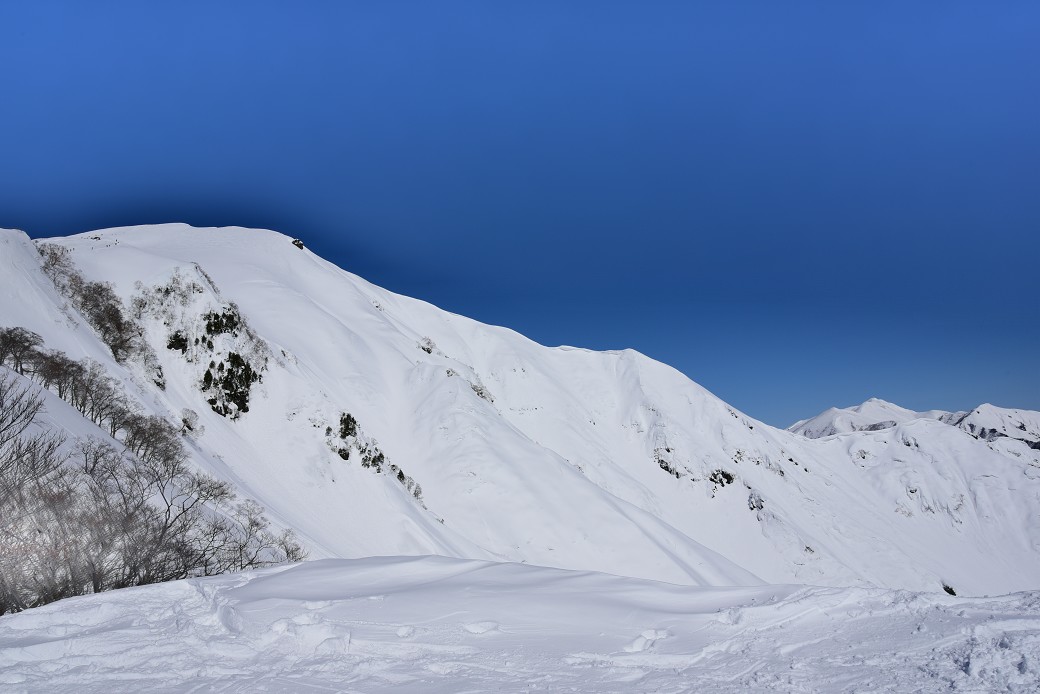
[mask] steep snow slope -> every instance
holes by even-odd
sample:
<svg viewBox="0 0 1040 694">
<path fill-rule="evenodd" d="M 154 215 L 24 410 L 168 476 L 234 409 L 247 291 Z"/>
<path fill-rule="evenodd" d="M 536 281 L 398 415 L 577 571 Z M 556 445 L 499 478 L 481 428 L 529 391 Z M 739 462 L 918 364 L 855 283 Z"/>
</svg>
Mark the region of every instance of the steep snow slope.
<svg viewBox="0 0 1040 694">
<path fill-rule="evenodd" d="M 88 278 L 112 281 L 128 307 L 135 298 L 149 341 L 159 355 L 168 386 L 159 391 L 139 366 L 122 369 L 52 290 L 25 235 L 4 234 L 2 324 L 28 326 L 73 356 L 92 355 L 120 374 L 152 409 L 171 415 L 187 407 L 198 411 L 206 428 L 195 449 L 197 462 L 262 502 L 280 522 L 295 528 L 319 556 L 426 554 L 516 561 L 701 585 L 752 585 L 765 581 L 941 590 L 944 582 L 962 593 L 989 594 L 1036 587 L 1040 569 L 1040 452 L 1012 439 L 986 441 L 935 420 L 907 418 L 891 428 L 814 440 L 766 426 L 736 411 L 671 368 L 631 351 L 601 353 L 540 346 L 507 329 L 486 326 L 378 288 L 300 249 L 275 232 L 162 226 L 110 230 L 58 240 Z M 227 361 L 231 352 L 251 356 L 263 375 L 249 396 L 249 411 L 232 420 L 212 411 L 200 386 L 209 361 Z M 229 310 L 232 301 L 251 331 L 214 335 L 211 347 L 193 341 L 208 334 L 204 314 Z M 344 441 L 336 436 L 342 412 L 356 417 L 360 434 Z M 363 465 L 362 448 L 386 454 L 381 474 Z M 187 338 L 184 348 L 166 348 L 175 333 Z"/>
<path fill-rule="evenodd" d="M 131 236 L 110 232 L 60 240 L 71 245 L 74 259 L 88 279 L 110 280 L 128 301 L 140 288 L 167 284 L 175 271 L 203 289 L 190 292 L 191 309 L 173 316 L 174 325 L 145 318 L 149 339 L 159 354 L 168 387 L 159 392 L 139 367 L 123 375 L 147 406 L 172 416 L 186 406 L 199 412 L 206 431 L 195 450 L 198 463 L 263 503 L 278 521 L 299 531 L 318 556 L 358 556 L 399 553 L 511 558 L 671 578 L 679 582 L 706 584 L 757 584 L 755 576 L 692 541 L 653 516 L 573 479 L 580 476 L 551 453 L 511 429 L 487 432 L 487 403 L 470 388 L 480 377 L 457 361 L 440 358 L 460 372 L 455 377 L 417 357 L 441 358 L 418 348 L 422 333 L 405 327 L 376 301 L 434 312 L 430 306 L 385 293 L 290 245 L 288 238 L 268 232 L 163 229 Z M 202 373 L 179 352 L 165 349 L 171 329 L 190 329 L 204 312 L 228 305 L 225 295 L 237 299 L 247 320 L 266 340 L 272 359 L 247 414 L 233 422 L 212 412 L 197 385 Z M 42 334 L 48 344 L 80 357 L 79 342 L 92 343 L 86 354 L 121 372 L 81 319 L 63 303 L 39 271 L 39 257 L 22 236 L 6 234 L 13 284 L 0 324 L 26 326 Z M 389 459 L 423 484 L 426 508 L 395 480 L 340 459 L 327 445 L 326 427 L 336 427 L 341 412 L 354 412 L 368 438 L 376 440 Z"/>
<path fill-rule="evenodd" d="M 593 573 L 432 557 L 315 561 L 289 568 L 163 584 L 75 598 L 0 619 L 0 687 L 6 692 L 357 691 L 574 691 L 578 692 L 687 691 L 1036 692 L 1040 685 L 1040 593 L 1024 593 L 998 598 L 970 599 L 877 590 L 769 586 L 734 588 L 691 588 Z"/>
</svg>

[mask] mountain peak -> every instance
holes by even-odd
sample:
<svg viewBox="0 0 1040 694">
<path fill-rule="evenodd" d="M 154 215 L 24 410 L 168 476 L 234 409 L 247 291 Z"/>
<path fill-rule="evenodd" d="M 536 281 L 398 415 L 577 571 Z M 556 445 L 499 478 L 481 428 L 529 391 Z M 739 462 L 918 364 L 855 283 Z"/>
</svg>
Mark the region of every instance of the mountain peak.
<svg viewBox="0 0 1040 694">
<path fill-rule="evenodd" d="M 184 412 L 206 432 L 193 438 L 191 462 L 267 508 L 275 522 L 294 529 L 314 557 L 432 554 L 596 571 L 689 585 L 751 585 L 766 582 L 882 586 L 936 591 L 946 583 L 965 593 L 1025 589 L 1040 571 L 1040 551 L 1015 539 L 1039 516 L 1040 482 L 1020 472 L 1040 455 L 1022 441 L 990 441 L 993 431 L 1033 432 L 1029 413 L 996 422 L 976 420 L 974 433 L 933 422 L 905 428 L 907 421 L 936 418 L 874 398 L 852 408 L 832 409 L 787 431 L 772 429 L 731 407 L 674 369 L 631 350 L 610 353 L 541 346 L 508 329 L 489 326 L 381 289 L 296 246 L 290 237 L 272 231 L 165 224 L 118 228 L 38 242 L 60 246 L 86 282 L 107 282 L 147 347 L 150 361 L 116 360 L 88 319 L 52 284 L 32 243 L 12 237 L 0 262 L 6 300 L 0 303 L 0 326 L 20 326 L 39 334 L 47 348 L 94 360 L 126 386 L 141 412 L 179 423 Z M 988 484 L 1025 485 L 1029 490 L 975 493 L 983 468 Z M 990 506 L 1012 496 L 1018 501 L 999 512 Z M 827 437 L 867 429 L 855 437 Z"/>
</svg>

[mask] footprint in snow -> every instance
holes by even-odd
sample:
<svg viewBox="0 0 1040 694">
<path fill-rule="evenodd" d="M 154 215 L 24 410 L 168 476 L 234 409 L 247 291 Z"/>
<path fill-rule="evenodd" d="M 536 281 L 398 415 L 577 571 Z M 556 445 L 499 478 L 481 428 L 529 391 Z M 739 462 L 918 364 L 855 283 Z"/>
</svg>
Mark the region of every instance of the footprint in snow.
<svg viewBox="0 0 1040 694">
<path fill-rule="evenodd" d="M 717 623 L 725 625 L 735 625 L 740 623 L 743 617 L 742 609 L 737 608 L 732 608 L 722 611 L 720 611 L 715 619 Z"/>
<path fill-rule="evenodd" d="M 645 631 L 624 648 L 625 652 L 633 653 L 645 651 L 653 647 L 657 640 L 666 638 L 669 635 L 667 630 L 655 629 L 650 629 Z"/>
<path fill-rule="evenodd" d="M 498 623 L 491 621 L 480 622 L 472 623 L 463 625 L 463 628 L 471 634 L 484 634 L 498 629 Z"/>
</svg>

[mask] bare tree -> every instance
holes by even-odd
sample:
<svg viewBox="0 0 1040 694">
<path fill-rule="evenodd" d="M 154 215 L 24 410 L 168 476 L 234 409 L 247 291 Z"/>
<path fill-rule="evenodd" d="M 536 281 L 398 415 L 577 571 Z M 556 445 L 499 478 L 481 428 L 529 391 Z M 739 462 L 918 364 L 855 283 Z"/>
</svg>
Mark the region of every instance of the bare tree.
<svg viewBox="0 0 1040 694">
<path fill-rule="evenodd" d="M 74 491 L 65 468 L 61 437 L 42 430 L 32 432 L 31 427 L 43 409 L 44 399 L 42 391 L 4 367 L 0 367 L 0 548 L 0 614 L 34 605 L 43 597 L 62 592 L 61 584 L 66 586 L 72 557 L 66 544 L 59 540 L 65 535 L 63 511 L 69 506 Z"/>
<path fill-rule="evenodd" d="M 73 387 L 82 377 L 81 372 L 83 368 L 81 364 L 69 358 L 63 351 L 42 351 L 39 356 L 34 372 L 36 376 L 46 388 L 55 390 L 58 396 L 62 399 L 68 401 Z"/>
<path fill-rule="evenodd" d="M 83 287 L 80 295 L 79 309 L 99 334 L 102 340 L 109 348 L 117 362 L 123 362 L 130 356 L 140 335 L 139 329 L 134 322 L 124 314 L 121 301 L 110 283 L 88 282 Z"/>
<path fill-rule="evenodd" d="M 201 433 L 196 412 L 183 410 L 179 427 L 161 417 L 137 413 L 117 380 L 109 376 L 102 365 L 91 360 L 73 361 L 61 352 L 47 352 L 31 332 L 5 328 L 5 361 L 26 371 L 110 435 L 85 439 L 68 448 L 62 435 L 49 431 L 42 420 L 46 390 L 15 370 L 0 364 L 0 614 L 21 610 L 72 595 L 298 560 L 306 556 L 290 530 L 273 534 L 260 506 L 247 500 L 236 505 L 230 485 L 190 468 L 182 437 L 189 431 Z M 82 287 L 74 275 L 68 283 Z"/>
<path fill-rule="evenodd" d="M 43 409 L 44 401 L 43 395 L 38 389 L 34 389 L 27 383 L 22 380 L 0 365 L 0 449 L 23 433 Z"/>
<path fill-rule="evenodd" d="M 31 361 L 36 350 L 44 343 L 40 335 L 21 327 L 12 327 L 8 328 L 0 328 L 0 365 L 7 364 L 9 360 L 11 368 L 20 373 L 25 373 L 25 365 Z"/>
</svg>

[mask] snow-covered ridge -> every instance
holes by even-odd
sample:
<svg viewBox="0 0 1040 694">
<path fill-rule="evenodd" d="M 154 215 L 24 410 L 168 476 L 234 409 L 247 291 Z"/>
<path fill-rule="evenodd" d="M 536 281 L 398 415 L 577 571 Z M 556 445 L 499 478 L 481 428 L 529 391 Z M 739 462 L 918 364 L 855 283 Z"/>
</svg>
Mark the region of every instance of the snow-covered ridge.
<svg viewBox="0 0 1040 694">
<path fill-rule="evenodd" d="M 169 310 L 140 310 L 140 322 L 165 374 L 166 389 L 159 389 L 137 366 L 116 364 L 90 328 L 77 318 L 41 271 L 34 243 L 19 232 L 0 232 L 0 325 L 20 325 L 42 334 L 48 346 L 101 361 L 159 415 L 172 416 L 186 408 L 198 412 L 205 432 L 192 448 L 195 464 L 263 503 L 276 523 L 295 529 L 316 558 L 430 554 L 588 570 L 693 585 L 751 585 L 792 582 L 941 591 L 944 583 L 962 594 L 991 594 L 1036 587 L 1040 564 L 1040 452 L 1012 437 L 987 438 L 928 417 L 893 418 L 894 406 L 881 408 L 894 427 L 817 440 L 769 427 L 735 410 L 673 369 L 632 351 L 606 353 L 540 346 L 508 329 L 485 325 L 380 289 L 300 248 L 277 232 L 161 225 L 110 230 L 45 241 L 64 246 L 85 277 L 112 283 L 128 308 L 178 276 L 203 288 Z M 268 359 L 240 417 L 223 416 L 208 403 L 203 374 L 246 348 L 245 333 L 206 332 L 204 315 L 234 305 Z M 362 433 L 340 438 L 341 417 L 350 414 Z M 1029 435 L 1036 412 L 1019 416 Z M 977 427 L 1017 425 L 979 418 Z M 205 335 L 214 348 L 193 342 Z M 358 442 L 370 452 L 366 466 Z"/>
<path fill-rule="evenodd" d="M 1040 443 L 1040 413 L 1028 410 L 1001 408 L 987 403 L 967 412 L 950 412 L 939 410 L 916 412 L 876 398 L 872 398 L 862 404 L 846 408 L 831 408 L 812 418 L 799 421 L 788 427 L 788 431 L 810 438 L 817 438 L 859 431 L 876 431 L 920 419 L 934 420 L 959 428 L 973 436 L 987 440 L 992 440 L 1005 437 L 1022 441 L 1034 447 Z"/>
<path fill-rule="evenodd" d="M 858 431 L 873 431 L 890 428 L 896 425 L 919 419 L 929 419 L 943 421 L 950 421 L 965 416 L 964 412 L 954 413 L 938 410 L 916 412 L 877 398 L 871 398 L 862 404 L 845 408 L 830 408 L 812 418 L 801 420 L 788 427 L 789 431 L 811 438 L 819 438 L 836 434 Z"/>
<path fill-rule="evenodd" d="M 1005 437 L 1028 442 L 1036 449 L 1040 443 L 1040 412 L 1027 410 L 1000 408 L 989 404 L 984 404 L 952 422 L 957 426 L 973 435 L 989 440 Z"/>
</svg>

